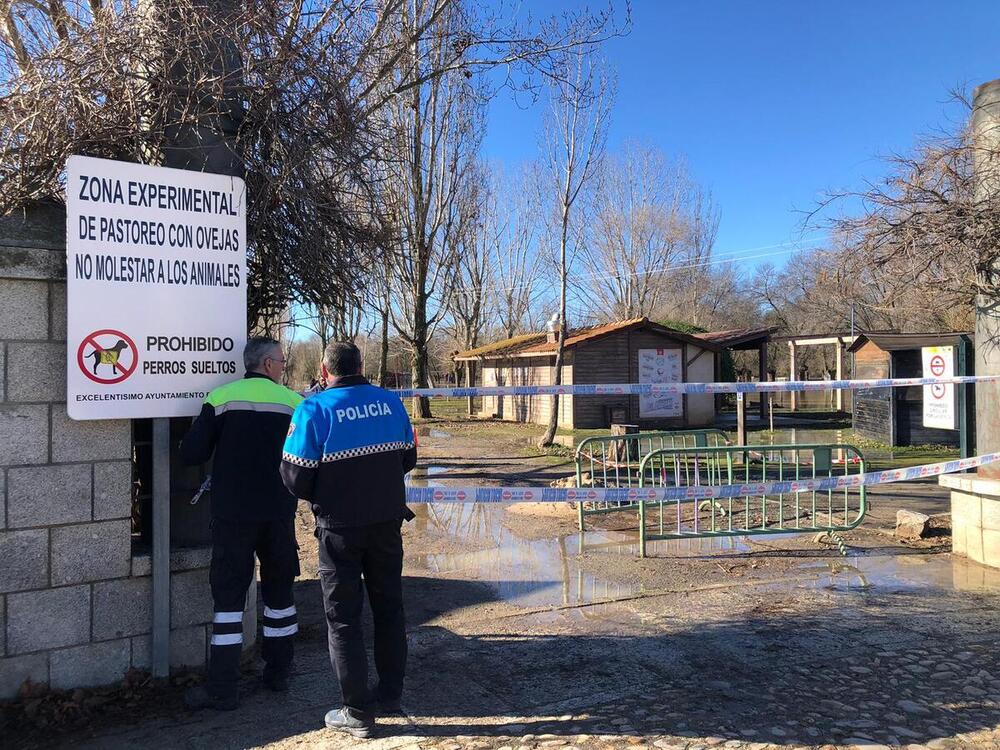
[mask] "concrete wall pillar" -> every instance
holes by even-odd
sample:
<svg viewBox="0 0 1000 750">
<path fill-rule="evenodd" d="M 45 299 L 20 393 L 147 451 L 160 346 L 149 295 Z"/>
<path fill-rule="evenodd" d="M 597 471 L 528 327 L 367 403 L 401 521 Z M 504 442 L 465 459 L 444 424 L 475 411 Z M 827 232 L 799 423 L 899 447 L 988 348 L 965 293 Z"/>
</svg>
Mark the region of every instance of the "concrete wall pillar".
<svg viewBox="0 0 1000 750">
<path fill-rule="evenodd" d="M 977 87 L 974 92 L 972 122 L 972 134 L 974 150 L 975 195 L 978 201 L 996 195 L 1000 189 L 1000 78 Z M 1000 375 L 1000 300 L 979 294 L 976 304 L 975 374 L 980 375 Z M 1000 450 L 1000 383 L 991 382 L 976 384 L 976 427 L 977 453 L 982 454 Z M 979 468 L 978 476 L 1000 479 L 1000 463 Z"/>
</svg>

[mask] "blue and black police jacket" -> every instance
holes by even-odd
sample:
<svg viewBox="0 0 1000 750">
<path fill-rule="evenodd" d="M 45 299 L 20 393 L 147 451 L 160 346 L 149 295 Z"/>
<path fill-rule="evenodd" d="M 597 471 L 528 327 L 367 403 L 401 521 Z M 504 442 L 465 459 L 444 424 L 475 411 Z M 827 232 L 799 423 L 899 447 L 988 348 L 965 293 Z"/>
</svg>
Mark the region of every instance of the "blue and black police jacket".
<svg viewBox="0 0 1000 750">
<path fill-rule="evenodd" d="M 404 475 L 416 466 L 417 454 L 412 426 L 401 401 L 394 393 L 370 384 L 362 375 L 338 378 L 330 388 L 303 401 L 293 413 L 283 451 L 281 473 L 285 485 L 295 496 L 311 503 L 318 526 L 330 528 L 360 526 L 413 517 L 406 505 Z"/>
</svg>

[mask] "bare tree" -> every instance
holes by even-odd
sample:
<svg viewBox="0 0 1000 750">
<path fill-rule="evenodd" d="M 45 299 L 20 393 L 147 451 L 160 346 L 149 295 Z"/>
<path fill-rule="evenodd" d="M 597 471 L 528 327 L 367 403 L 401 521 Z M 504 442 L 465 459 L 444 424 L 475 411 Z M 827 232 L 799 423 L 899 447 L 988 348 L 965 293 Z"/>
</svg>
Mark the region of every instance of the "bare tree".
<svg viewBox="0 0 1000 750">
<path fill-rule="evenodd" d="M 498 180 L 495 190 L 500 193 L 502 202 L 496 216 L 499 232 L 494 234 L 496 241 L 492 248 L 496 270 L 493 291 L 498 321 L 505 336 L 511 338 L 523 330 L 537 292 L 537 277 L 538 257 L 535 246 L 538 227 L 538 192 L 531 184 L 529 174 L 520 174 L 513 180 Z"/>
<path fill-rule="evenodd" d="M 395 331 L 411 346 L 413 387 L 428 387 L 430 338 L 434 330 L 445 318 L 457 275 L 456 265 L 463 207 L 462 198 L 468 186 L 481 132 L 482 102 L 473 82 L 456 70 L 411 87 L 393 105 L 391 123 L 400 144 L 397 163 L 391 167 L 384 193 L 399 221 L 400 238 L 399 255 L 394 264 L 391 316 Z M 409 43 L 407 54 L 398 60 L 403 70 L 425 66 L 424 58 L 439 58 L 442 63 L 450 54 L 450 45 L 468 21 L 457 6 L 437 15 L 435 3 L 421 1 L 414 3 L 405 24 L 414 30 L 426 24 L 428 14 L 434 15 L 433 33 Z M 429 399 L 415 396 L 412 413 L 419 417 L 430 417 Z"/>
<path fill-rule="evenodd" d="M 381 193 L 377 166 L 398 132 L 391 127 L 401 102 L 443 77 L 474 75 L 501 64 L 509 74 L 502 83 L 531 91 L 557 71 L 556 60 L 622 31 L 611 13 L 574 12 L 537 24 L 500 9 L 481 8 L 463 0 L 421 0 L 419 18 L 413 21 L 413 0 L 334 0 L 316 7 L 294 0 L 233 1 L 171 0 L 167 2 L 35 0 L 7 0 L 0 11 L 0 212 L 63 196 L 64 163 L 71 153 L 137 162 L 242 171 L 248 183 L 249 318 L 252 326 L 277 316 L 291 302 L 310 305 L 335 304 L 336 291 L 358 283 L 358 272 L 386 246 L 376 214 Z M 442 22 L 455 13 L 467 20 L 462 26 Z M 439 54 L 410 54 L 430 43 Z"/>
<path fill-rule="evenodd" d="M 552 91 L 543 145 L 546 159 L 544 167 L 555 215 L 555 234 L 558 243 L 559 283 L 559 316 L 557 346 L 552 383 L 561 384 L 567 329 L 567 285 L 575 209 L 583 191 L 597 176 L 605 148 L 614 90 L 612 81 L 591 55 L 567 60 L 568 74 L 555 82 Z M 548 427 L 540 442 L 542 447 L 552 445 L 558 424 L 559 398 L 558 394 L 551 396 L 551 408 Z"/>
<path fill-rule="evenodd" d="M 494 275 L 494 249 L 500 242 L 502 228 L 498 222 L 496 197 L 491 188 L 489 175 L 481 165 L 472 171 L 466 186 L 459 230 L 456 266 L 456 286 L 451 297 L 450 305 L 455 325 L 455 339 L 465 351 L 478 346 L 480 337 L 489 321 Z M 474 380 L 474 362 L 465 361 L 465 385 L 472 387 Z M 473 414 L 473 398 L 468 398 L 468 414 Z"/>
<path fill-rule="evenodd" d="M 687 220 L 685 202 L 688 192 L 688 179 L 682 164 L 669 162 L 659 149 L 627 143 L 623 155 L 610 157 L 604 164 L 600 191 L 595 200 L 593 240 L 586 245 L 584 255 L 591 270 L 589 290 L 595 293 L 597 306 L 618 318 L 631 318 L 650 313 L 656 306 L 664 286 L 659 280 L 689 249 L 690 226 Z"/>
</svg>

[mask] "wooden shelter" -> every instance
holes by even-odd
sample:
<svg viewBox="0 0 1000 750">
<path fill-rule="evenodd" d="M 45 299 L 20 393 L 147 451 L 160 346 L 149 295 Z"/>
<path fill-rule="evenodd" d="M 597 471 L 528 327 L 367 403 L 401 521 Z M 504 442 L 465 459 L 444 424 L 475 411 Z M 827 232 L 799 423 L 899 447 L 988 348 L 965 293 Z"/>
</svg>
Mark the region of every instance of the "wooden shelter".
<svg viewBox="0 0 1000 750">
<path fill-rule="evenodd" d="M 849 349 L 854 356 L 855 378 L 866 379 L 932 377 L 932 373 L 923 373 L 923 347 L 954 347 L 956 375 L 974 375 L 973 332 L 898 333 L 894 332 L 870 332 L 859 335 Z M 882 388 L 857 391 L 854 396 L 853 427 L 859 436 L 893 446 L 933 444 L 959 446 L 961 437 L 959 428 L 961 420 L 956 420 L 956 429 L 949 430 L 925 427 L 923 423 L 924 386 L 901 388 Z M 974 388 L 967 386 L 956 386 L 958 415 L 964 415 L 970 426 L 974 423 Z"/>
<path fill-rule="evenodd" d="M 641 317 L 597 326 L 569 330 L 562 373 L 562 384 L 640 383 L 647 382 L 713 382 L 716 376 L 716 355 L 724 348 L 713 341 L 665 327 Z M 712 425 L 715 419 L 715 400 L 712 395 L 693 394 L 680 396 L 562 396 L 559 400 L 559 426 L 565 428 L 604 428 L 613 423 L 637 424 L 644 429 L 671 429 Z M 553 384 L 557 334 L 544 332 L 518 336 L 457 354 L 456 362 L 473 361 L 480 364 L 482 386 Z M 516 396 L 512 397 L 484 397 L 479 415 L 512 421 L 547 424 L 551 407 L 551 396 Z"/>
</svg>

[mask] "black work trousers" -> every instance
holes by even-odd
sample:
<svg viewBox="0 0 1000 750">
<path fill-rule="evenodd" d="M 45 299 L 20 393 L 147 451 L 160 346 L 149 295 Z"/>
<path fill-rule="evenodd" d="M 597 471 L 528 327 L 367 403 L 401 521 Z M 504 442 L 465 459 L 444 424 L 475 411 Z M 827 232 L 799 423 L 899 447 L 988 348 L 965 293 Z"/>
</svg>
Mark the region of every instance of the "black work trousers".
<svg viewBox="0 0 1000 750">
<path fill-rule="evenodd" d="M 328 642 L 331 661 L 342 691 L 343 703 L 350 714 L 363 718 L 371 716 L 371 701 L 377 698 L 399 699 L 402 692 L 407 652 L 401 581 L 403 553 L 400 521 L 392 521 L 368 526 L 330 529 L 319 527 L 315 531 L 319 542 L 319 573 L 328 628 Z M 377 694 L 370 695 L 367 684 L 368 664 L 362 629 L 362 614 L 364 597 L 363 580 L 374 621 L 374 658 L 378 681 Z"/>
<path fill-rule="evenodd" d="M 210 578 L 214 609 L 207 688 L 212 695 L 236 697 L 238 689 L 239 664 L 243 641 L 242 618 L 248 588 L 254 580 L 254 555 L 260 560 L 261 592 L 264 608 L 262 655 L 265 662 L 265 676 L 285 674 L 290 667 L 293 657 L 293 636 L 298 630 L 296 610 L 293 597 L 294 578 L 300 573 L 293 518 L 284 520 L 253 522 L 241 522 L 216 519 L 212 521 L 212 554 Z"/>
</svg>

